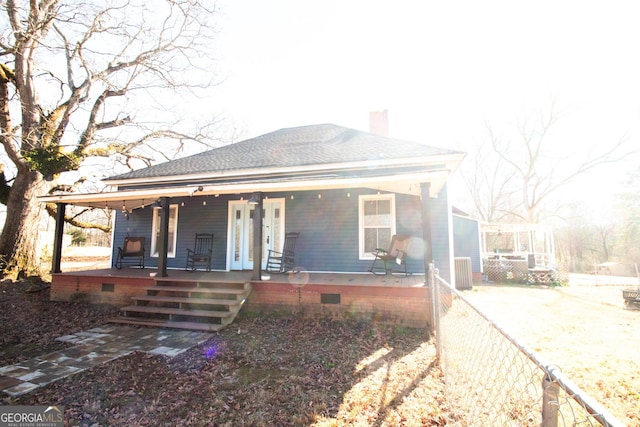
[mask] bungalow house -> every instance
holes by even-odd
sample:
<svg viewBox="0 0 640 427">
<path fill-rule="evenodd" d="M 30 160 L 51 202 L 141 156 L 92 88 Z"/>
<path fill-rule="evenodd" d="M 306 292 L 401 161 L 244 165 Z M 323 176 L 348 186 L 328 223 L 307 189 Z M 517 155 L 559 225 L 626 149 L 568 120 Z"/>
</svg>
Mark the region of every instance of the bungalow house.
<svg viewBox="0 0 640 427">
<path fill-rule="evenodd" d="M 79 294 L 96 301 L 131 299 L 162 295 L 148 290 L 149 286 L 166 285 L 174 289 L 187 279 L 192 287 L 200 287 L 206 280 L 200 277 L 240 277 L 252 294 L 242 297 L 255 308 L 292 306 L 307 303 L 313 310 L 327 312 L 339 305 L 343 311 L 354 311 L 398 318 L 413 310 L 415 315 L 404 323 L 423 324 L 428 313 L 425 274 L 432 261 L 443 278 L 452 282 L 454 273 L 452 214 L 447 187 L 448 178 L 464 158 L 464 153 L 359 131 L 330 124 L 322 124 L 282 129 L 205 152 L 112 177 L 105 181 L 114 191 L 92 194 L 60 194 L 43 197 L 43 201 L 59 205 L 53 261 L 52 298 L 67 299 Z M 62 272 L 60 268 L 60 247 L 65 206 L 70 204 L 114 209 L 112 267 L 116 266 L 118 251 L 127 236 L 144 238 L 144 268 L 113 268 L 106 272 Z M 375 275 L 370 272 L 376 248 L 388 248 L 393 235 L 410 236 L 404 261 L 408 275 Z M 269 250 L 281 251 L 286 233 L 299 233 L 295 248 L 295 274 L 271 274 L 268 281 L 264 274 Z M 210 264 L 197 267 L 195 272 L 185 273 L 188 251 L 193 248 L 196 234 L 213 234 Z M 183 305 L 175 300 L 175 304 L 165 308 L 167 319 L 178 314 Z M 411 301 L 418 301 L 415 309 L 406 310 Z M 255 211 L 262 212 L 261 222 L 255 220 Z"/>
</svg>

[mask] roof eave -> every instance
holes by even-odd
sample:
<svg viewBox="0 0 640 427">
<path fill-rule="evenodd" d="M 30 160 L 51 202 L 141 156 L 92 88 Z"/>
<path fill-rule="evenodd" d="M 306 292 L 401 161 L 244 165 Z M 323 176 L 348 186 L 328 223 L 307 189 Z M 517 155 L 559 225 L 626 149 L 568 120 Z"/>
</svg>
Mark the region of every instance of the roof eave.
<svg viewBox="0 0 640 427">
<path fill-rule="evenodd" d="M 405 158 L 399 159 L 366 161 L 343 163 L 338 163 L 289 167 L 244 169 L 215 171 L 204 173 L 124 179 L 117 180 L 113 179 L 102 180 L 105 184 L 116 187 L 125 185 L 130 186 L 167 183 L 203 181 L 210 179 L 251 177 L 278 174 L 291 174 L 345 171 L 367 168 L 390 168 L 398 166 L 422 165 L 426 166 L 438 164 L 444 164 L 446 169 L 452 171 L 456 169 L 464 158 L 466 154 L 461 151 L 416 158 Z"/>
<path fill-rule="evenodd" d="M 66 194 L 42 196 L 38 200 L 47 203 L 62 203 L 97 208 L 104 208 L 130 210 L 140 208 L 152 204 L 161 197 L 216 196 L 223 194 L 240 194 L 256 192 L 308 191 L 328 189 L 351 188 L 363 187 L 408 194 L 421 195 L 420 183 L 430 182 L 430 197 L 436 197 L 448 179 L 450 171 L 445 169 L 440 170 L 417 173 L 363 178 L 357 177 L 340 177 L 303 180 L 261 182 L 257 181 L 229 183 L 215 185 L 192 185 L 146 189 L 133 189 L 91 194 Z"/>
</svg>

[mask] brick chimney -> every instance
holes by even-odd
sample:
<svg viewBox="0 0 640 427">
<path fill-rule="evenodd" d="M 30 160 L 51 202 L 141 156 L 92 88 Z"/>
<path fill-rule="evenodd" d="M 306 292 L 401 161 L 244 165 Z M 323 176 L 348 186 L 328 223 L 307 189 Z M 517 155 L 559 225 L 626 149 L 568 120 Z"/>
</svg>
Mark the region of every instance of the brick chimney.
<svg viewBox="0 0 640 427">
<path fill-rule="evenodd" d="M 388 113 L 387 109 L 382 111 L 376 111 L 370 112 L 370 133 L 375 134 L 386 137 L 388 136 Z"/>
</svg>

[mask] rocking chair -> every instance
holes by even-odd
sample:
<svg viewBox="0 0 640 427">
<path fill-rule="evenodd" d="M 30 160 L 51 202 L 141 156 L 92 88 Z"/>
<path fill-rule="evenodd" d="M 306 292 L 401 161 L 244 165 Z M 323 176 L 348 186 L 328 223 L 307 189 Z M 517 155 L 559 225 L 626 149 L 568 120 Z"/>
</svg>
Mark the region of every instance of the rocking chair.
<svg viewBox="0 0 640 427">
<path fill-rule="evenodd" d="M 121 269 L 125 258 L 134 258 L 138 260 L 138 267 L 144 268 L 145 237 L 131 237 L 127 236 L 124 240 L 124 247 L 118 247 L 118 252 L 115 265 L 117 269 Z"/>
<path fill-rule="evenodd" d="M 194 249 L 187 249 L 187 260 L 185 270 L 196 270 L 196 264 L 202 264 L 206 265 L 206 270 L 211 271 L 212 250 L 214 234 L 212 233 L 196 233 L 195 238 Z"/>
<path fill-rule="evenodd" d="M 285 239 L 282 251 L 269 250 L 266 268 L 267 271 L 273 273 L 283 273 L 294 270 L 295 266 L 295 247 L 296 241 L 300 234 L 299 232 L 290 232 L 285 234 Z"/>
<path fill-rule="evenodd" d="M 410 238 L 406 235 L 394 235 L 392 238 L 389 250 L 378 248 L 373 252 L 374 260 L 369 271 L 374 274 L 380 274 L 383 267 L 384 269 L 384 274 L 403 273 L 405 277 L 411 274 L 407 272 L 406 261 L 406 254 Z M 396 265 L 401 267 L 401 270 L 393 269 Z M 382 266 L 380 264 L 382 261 Z"/>
</svg>

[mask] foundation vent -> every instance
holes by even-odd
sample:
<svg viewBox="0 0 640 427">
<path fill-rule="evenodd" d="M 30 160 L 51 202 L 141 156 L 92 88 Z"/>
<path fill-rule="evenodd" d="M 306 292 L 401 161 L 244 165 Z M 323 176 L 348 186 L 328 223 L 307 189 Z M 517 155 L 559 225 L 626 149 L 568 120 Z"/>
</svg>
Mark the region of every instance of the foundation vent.
<svg viewBox="0 0 640 427">
<path fill-rule="evenodd" d="M 321 303 L 324 304 L 340 304 L 341 302 L 341 295 L 339 294 L 332 294 L 322 293 L 321 296 Z"/>
</svg>

